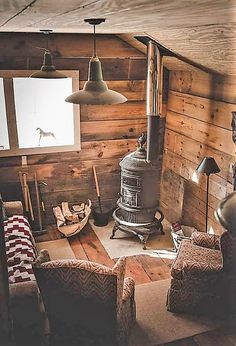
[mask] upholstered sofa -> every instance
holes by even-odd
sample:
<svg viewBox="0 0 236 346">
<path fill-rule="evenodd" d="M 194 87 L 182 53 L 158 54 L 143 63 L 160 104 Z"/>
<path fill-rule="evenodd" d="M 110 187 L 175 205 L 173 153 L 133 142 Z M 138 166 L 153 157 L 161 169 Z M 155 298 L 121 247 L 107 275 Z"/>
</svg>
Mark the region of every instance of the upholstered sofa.
<svg viewBox="0 0 236 346">
<path fill-rule="evenodd" d="M 172 279 L 171 280 L 171 285 L 168 291 L 167 298 L 167 309 L 172 312 L 182 312 L 216 314 L 222 316 L 222 314 L 227 315 L 236 314 L 236 300 L 235 296 L 236 288 L 236 236 L 227 230 L 220 236 L 207 234 L 200 232 L 193 232 L 191 240 L 182 240 L 176 259 L 173 264 L 171 270 Z"/>
<path fill-rule="evenodd" d="M 23 216 L 23 208 L 21 202 L 5 202 L 4 205 L 7 217 L 4 222 L 4 231 L 6 250 L 7 261 L 10 299 L 10 309 L 12 321 L 13 335 L 15 339 L 25 345 L 32 344 L 33 340 L 42 340 L 46 334 L 47 324 L 47 320 L 45 316 L 43 304 L 39 292 L 38 286 L 33 272 L 32 265 L 37 259 L 38 255 L 31 229 L 27 218 Z"/>
</svg>

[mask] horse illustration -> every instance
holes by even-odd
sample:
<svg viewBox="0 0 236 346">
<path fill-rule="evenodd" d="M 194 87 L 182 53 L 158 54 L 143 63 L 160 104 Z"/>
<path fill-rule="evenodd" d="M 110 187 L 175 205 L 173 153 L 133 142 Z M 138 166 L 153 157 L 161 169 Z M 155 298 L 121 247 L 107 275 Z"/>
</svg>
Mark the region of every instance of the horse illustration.
<svg viewBox="0 0 236 346">
<path fill-rule="evenodd" d="M 46 132 L 41 129 L 42 128 L 37 128 L 36 131 L 39 131 L 39 138 L 38 147 L 39 145 L 40 147 L 41 139 L 47 137 L 51 137 L 55 139 L 56 139 L 56 138 L 53 132 Z"/>
</svg>

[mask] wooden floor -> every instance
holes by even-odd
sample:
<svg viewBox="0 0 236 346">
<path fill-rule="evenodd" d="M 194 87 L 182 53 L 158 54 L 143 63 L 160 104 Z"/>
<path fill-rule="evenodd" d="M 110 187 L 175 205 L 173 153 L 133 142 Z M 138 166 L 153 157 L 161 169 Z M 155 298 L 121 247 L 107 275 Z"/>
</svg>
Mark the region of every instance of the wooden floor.
<svg viewBox="0 0 236 346">
<path fill-rule="evenodd" d="M 154 281 L 170 278 L 170 269 L 172 260 L 161 258 L 152 257 L 148 255 L 140 255 L 136 256 L 127 257 L 126 276 L 131 276 L 137 285 Z M 77 259 L 84 259 L 100 263 L 107 266 L 112 267 L 116 260 L 111 259 L 90 225 L 89 224 L 77 235 L 68 239 L 72 249 Z M 236 333 L 235 326 L 229 326 L 218 330 L 212 331 L 169 343 L 164 345 L 173 346 L 236 346 Z M 61 238 L 61 234 L 57 231 L 55 226 L 53 225 L 48 227 L 48 233 L 36 237 L 36 242 L 47 241 Z"/>
</svg>

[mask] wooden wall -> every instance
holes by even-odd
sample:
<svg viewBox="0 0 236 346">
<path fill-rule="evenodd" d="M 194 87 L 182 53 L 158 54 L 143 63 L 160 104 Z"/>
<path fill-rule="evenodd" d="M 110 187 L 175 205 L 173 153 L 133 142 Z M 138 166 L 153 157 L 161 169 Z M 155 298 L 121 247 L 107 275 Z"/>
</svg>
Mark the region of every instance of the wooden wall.
<svg viewBox="0 0 236 346">
<path fill-rule="evenodd" d="M 232 179 L 232 166 L 235 162 L 236 147 L 232 140 L 231 122 L 232 118 L 231 112 L 236 110 L 236 83 L 233 78 L 216 76 L 201 72 L 176 72 L 172 71 L 170 75 L 169 92 L 167 110 L 165 141 L 165 150 L 163 162 L 163 167 L 161 191 L 161 205 L 167 219 L 172 222 L 180 220 L 185 224 L 192 225 L 204 232 L 205 226 L 205 213 L 206 179 L 204 175 L 200 175 L 198 184 L 192 181 L 193 172 L 203 157 L 213 155 L 221 170 L 220 174 L 212 174 L 210 178 L 209 201 L 209 225 L 218 233 L 223 231 L 214 218 L 214 211 L 220 199 L 233 190 Z"/>
<path fill-rule="evenodd" d="M 96 165 L 101 190 L 102 200 L 114 206 L 118 197 L 120 178 L 119 161 L 127 153 L 134 150 L 136 145 L 136 139 L 142 131 L 146 131 L 145 97 L 146 59 L 144 55 L 115 36 L 111 35 L 97 35 L 98 54 L 101 58 L 104 74 L 104 79 L 108 81 L 109 87 L 124 94 L 128 99 L 128 103 L 111 106 L 81 106 L 81 128 L 82 150 L 78 152 L 58 153 L 43 155 L 28 155 L 28 169 L 24 168 L 28 173 L 31 180 L 33 171 L 37 171 L 39 179 L 45 181 L 48 185 L 43 188 L 43 196 L 46 207 L 47 217 L 47 222 L 53 222 L 52 207 L 64 201 L 68 201 L 73 204 L 83 201 L 89 198 L 96 202 L 95 186 L 92 175 L 92 165 Z M 6 33 L 0 33 L 0 48 L 1 52 L 0 69 L 40 69 L 42 62 L 42 52 L 34 47 L 45 47 L 45 37 L 40 34 Z M 80 83 L 82 87 L 87 77 L 87 67 L 92 48 L 92 40 L 91 35 L 79 34 L 53 34 L 48 45 L 54 56 L 54 63 L 58 69 L 80 69 Z M 0 181 L 2 190 L 15 192 L 18 181 L 18 172 L 23 170 L 21 166 L 21 157 L 0 158 Z"/>
</svg>

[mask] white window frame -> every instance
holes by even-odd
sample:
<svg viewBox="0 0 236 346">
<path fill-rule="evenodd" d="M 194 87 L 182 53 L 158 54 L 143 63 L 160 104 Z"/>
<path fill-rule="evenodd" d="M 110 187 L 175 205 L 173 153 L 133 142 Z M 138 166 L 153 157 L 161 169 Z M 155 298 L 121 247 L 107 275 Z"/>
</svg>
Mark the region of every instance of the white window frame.
<svg viewBox="0 0 236 346">
<path fill-rule="evenodd" d="M 0 78 L 3 78 L 4 92 L 6 111 L 7 125 L 8 129 L 9 143 L 10 149 L 0 150 L 0 157 L 18 156 L 22 156 L 36 154 L 43 154 L 59 152 L 77 151 L 81 150 L 80 118 L 80 105 L 73 105 L 74 125 L 74 145 L 56 146 L 50 146 L 30 148 L 19 148 L 17 129 L 16 116 L 15 102 L 14 97 L 14 93 L 13 78 L 22 77 L 29 77 L 36 70 L 0 70 Z M 63 74 L 64 74 L 68 77 L 72 78 L 72 88 L 73 92 L 79 90 L 79 71 L 69 70 L 63 70 Z"/>
</svg>

